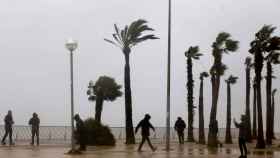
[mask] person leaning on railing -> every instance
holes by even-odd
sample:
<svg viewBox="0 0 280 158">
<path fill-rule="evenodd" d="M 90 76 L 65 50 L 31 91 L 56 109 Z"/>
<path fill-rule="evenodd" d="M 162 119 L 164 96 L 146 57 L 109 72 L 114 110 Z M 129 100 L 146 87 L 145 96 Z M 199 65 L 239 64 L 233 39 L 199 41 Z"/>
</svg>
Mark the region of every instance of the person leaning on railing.
<svg viewBox="0 0 280 158">
<path fill-rule="evenodd" d="M 39 144 L 39 128 L 40 120 L 37 114 L 38 113 L 33 113 L 33 115 L 31 119 L 29 120 L 29 124 L 31 127 L 31 132 L 32 136 L 31 141 L 32 139 L 31 143 L 32 147 L 34 144 L 34 138 L 36 135 L 37 141 L 37 147 Z"/>
</svg>

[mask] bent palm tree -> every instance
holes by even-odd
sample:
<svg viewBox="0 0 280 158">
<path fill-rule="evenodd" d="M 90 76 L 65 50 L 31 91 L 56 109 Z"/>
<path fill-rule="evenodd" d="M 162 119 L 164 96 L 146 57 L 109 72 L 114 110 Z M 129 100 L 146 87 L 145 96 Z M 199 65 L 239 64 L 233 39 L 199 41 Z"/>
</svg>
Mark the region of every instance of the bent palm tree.
<svg viewBox="0 0 280 158">
<path fill-rule="evenodd" d="M 91 85 L 93 86 L 88 88 L 90 88 L 87 93 L 89 97 L 88 99 L 91 101 L 96 101 L 95 112 L 95 120 L 100 123 L 101 121 L 101 115 L 103 107 L 103 102 L 106 101 L 113 101 L 117 99 L 118 97 L 122 96 L 122 92 L 120 91 L 121 87 L 121 85 L 118 85 L 113 78 L 105 76 L 101 76 L 96 82 L 95 85 Z M 91 87 L 93 91 L 93 93 L 91 93 L 91 92 Z"/>
<path fill-rule="evenodd" d="M 206 72 L 202 72 L 201 74 L 200 72 L 200 83 L 199 100 L 199 142 L 197 143 L 201 144 L 205 144 L 205 139 L 204 122 L 204 111 L 203 94 L 203 82 L 204 78 L 208 77 L 210 75 Z"/>
<path fill-rule="evenodd" d="M 262 76 L 261 75 L 263 67 L 264 57 L 264 55 L 271 51 L 272 51 L 277 48 L 272 47 L 274 46 L 270 43 L 272 37 L 271 36 L 275 29 L 276 28 L 269 25 L 265 25 L 255 34 L 255 38 L 250 44 L 251 48 L 250 48 L 249 52 L 254 55 L 254 64 L 256 80 L 257 101 L 258 119 L 258 124 L 257 141 L 256 148 L 265 148 L 265 144 L 263 130 L 262 108 L 262 102 L 261 97 L 262 99 L 261 90 L 261 80 Z M 270 106 L 269 109 L 270 111 Z"/>
<path fill-rule="evenodd" d="M 238 48 L 238 41 L 232 40 L 230 34 L 225 32 L 220 32 L 222 33 L 219 33 L 215 41 L 212 45 L 212 55 L 214 58 L 214 62 L 210 70 L 211 77 L 212 91 L 212 105 L 210 115 L 209 129 L 208 138 L 208 146 L 211 147 L 217 147 L 218 143 L 217 138 L 217 130 L 218 132 L 217 125 L 216 115 L 217 113 L 217 108 L 219 93 L 220 82 L 220 78 L 224 73 L 226 69 L 226 66 L 222 61 L 223 54 L 227 54 L 230 52 L 235 52 Z"/>
<path fill-rule="evenodd" d="M 192 46 L 185 52 L 185 56 L 187 57 L 187 79 L 188 77 L 187 86 L 188 94 L 187 98 L 188 104 L 188 134 L 187 141 L 190 142 L 194 142 L 193 130 L 193 126 L 194 108 L 195 108 L 193 104 L 193 88 L 194 86 L 193 81 L 194 83 L 193 79 L 192 66 L 193 68 L 192 59 L 198 60 L 202 54 L 197 52 L 199 52 L 199 47 L 197 46 L 192 47 Z"/>
<path fill-rule="evenodd" d="M 246 140 L 249 142 L 251 142 L 252 137 L 251 130 L 251 123 L 250 106 L 250 91 L 251 87 L 250 80 L 251 77 L 250 76 L 252 64 L 251 61 L 252 60 L 251 57 L 247 57 L 245 60 L 246 70 L 245 68 L 246 74 L 246 108 L 245 112 L 247 120 L 246 122 L 247 126 L 246 135 Z"/>
<path fill-rule="evenodd" d="M 275 51 L 275 48 L 279 48 L 280 48 L 280 41 L 279 37 L 274 37 L 269 40 L 269 45 L 273 45 L 273 46 L 270 46 L 267 50 L 268 54 L 265 58 L 267 65 L 267 69 L 266 84 L 267 110 L 266 130 L 266 141 L 268 145 L 272 145 L 273 133 L 272 114 L 273 113 L 272 109 L 272 105 L 271 101 L 272 97 L 271 91 L 272 93 L 272 85 L 273 71 L 272 64 L 278 64 L 280 63 L 279 58 L 279 52 Z M 273 47 L 274 47 L 274 49 L 272 48 Z"/>
<path fill-rule="evenodd" d="M 225 143 L 228 144 L 232 144 L 231 127 L 231 86 L 229 85 L 234 84 L 235 84 L 238 78 L 239 77 L 237 77 L 230 75 L 228 79 L 226 80 L 225 81 L 227 85 L 227 115 L 226 126 L 226 130 Z"/>
<path fill-rule="evenodd" d="M 129 57 L 131 50 L 132 47 L 142 42 L 149 40 L 158 39 L 155 35 L 151 34 L 145 35 L 143 35 L 144 32 L 149 31 L 153 31 L 153 29 L 147 26 L 147 21 L 142 19 L 140 19 L 133 22 L 128 26 L 127 24 L 124 29 L 120 30 L 116 24 L 114 25 L 115 31 L 116 32 L 112 35 L 114 40 L 114 41 L 107 39 L 103 39 L 106 41 L 116 46 L 121 49 L 125 57 L 124 79 L 125 89 L 125 100 L 126 132 L 126 144 L 135 144 L 135 138 L 133 129 L 132 112 L 132 106 L 131 91 L 130 74 L 130 70 Z"/>
</svg>

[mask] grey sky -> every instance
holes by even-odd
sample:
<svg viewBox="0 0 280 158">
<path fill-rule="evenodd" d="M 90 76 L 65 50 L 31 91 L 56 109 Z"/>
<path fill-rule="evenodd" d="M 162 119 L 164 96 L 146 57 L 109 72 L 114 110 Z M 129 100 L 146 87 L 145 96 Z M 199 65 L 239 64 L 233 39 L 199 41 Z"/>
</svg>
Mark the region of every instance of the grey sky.
<svg viewBox="0 0 280 158">
<path fill-rule="evenodd" d="M 149 112 L 152 116 L 152 122 L 157 126 L 165 126 L 166 87 L 167 25 L 167 0 L 58 0 L 12 0 L 0 2 L 0 45 L 1 49 L 0 58 L 0 70 L 1 74 L 0 83 L 0 120 L 4 117 L 8 108 L 13 110 L 16 124 L 25 124 L 34 110 L 38 112 L 44 125 L 62 125 L 69 124 L 70 113 L 69 72 L 69 55 L 64 45 L 67 38 L 72 37 L 79 41 L 79 47 L 74 56 L 75 96 L 75 111 L 81 113 L 83 118 L 93 114 L 94 110 L 93 103 L 89 103 L 86 94 L 88 80 L 95 80 L 101 75 L 107 75 L 115 78 L 117 82 L 123 85 L 123 70 L 124 64 L 123 55 L 119 49 L 105 42 L 102 38 L 111 38 L 114 23 L 123 26 L 139 18 L 143 18 L 149 21 L 149 25 L 155 29 L 155 33 L 161 39 L 143 43 L 132 49 L 131 60 L 131 69 L 134 123 L 140 120 L 145 113 Z M 187 118 L 186 111 L 186 64 L 183 52 L 191 45 L 199 45 L 204 55 L 201 60 L 194 62 L 195 90 L 195 103 L 197 103 L 198 93 L 198 76 L 201 71 L 209 70 L 212 63 L 211 45 L 219 31 L 225 31 L 231 33 L 234 39 L 240 40 L 240 48 L 237 53 L 224 56 L 224 61 L 229 67 L 223 79 L 231 74 L 241 76 L 237 84 L 232 86 L 232 116 L 238 118 L 245 108 L 245 92 L 244 59 L 248 55 L 249 43 L 253 38 L 255 32 L 265 24 L 272 24 L 280 28 L 279 18 L 280 12 L 279 8 L 280 4 L 279 0 L 173 0 L 172 56 L 172 77 L 171 110 L 172 124 L 178 115 Z M 112 103 L 105 102 L 102 117 L 105 123 L 114 126 L 124 126 L 124 99 L 123 97 Z M 218 117 L 221 127 L 225 126 L 226 98 L 226 90 L 223 81 L 222 85 L 218 111 Z M 211 99 L 210 80 L 205 79 L 205 110 L 206 128 L 208 123 Z M 276 79 L 272 88 L 279 88 L 280 79 Z M 279 114 L 280 110 L 276 105 L 276 119 L 280 118 Z M 275 66 L 275 73 L 277 77 L 279 72 Z M 197 128 L 197 112 L 195 118 L 195 125 Z M 279 104 L 279 94 L 275 103 Z M 275 33 L 279 35 L 279 29 Z"/>
</svg>

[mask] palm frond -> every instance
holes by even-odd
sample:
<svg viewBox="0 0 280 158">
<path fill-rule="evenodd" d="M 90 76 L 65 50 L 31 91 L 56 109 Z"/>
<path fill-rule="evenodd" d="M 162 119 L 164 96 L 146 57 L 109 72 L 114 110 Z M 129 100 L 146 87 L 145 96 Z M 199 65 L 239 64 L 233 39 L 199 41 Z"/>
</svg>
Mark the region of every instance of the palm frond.
<svg viewBox="0 0 280 158">
<path fill-rule="evenodd" d="M 233 52 L 237 50 L 238 48 L 238 43 L 240 42 L 233 40 L 229 39 L 225 41 L 225 46 L 226 50 Z"/>
<path fill-rule="evenodd" d="M 229 78 L 224 81 L 228 83 L 231 84 L 235 84 L 237 81 L 238 77 L 231 75 L 228 77 Z"/>
<path fill-rule="evenodd" d="M 201 72 L 200 74 L 200 78 L 204 78 L 205 76 L 205 78 L 209 76 L 210 75 L 206 72 Z"/>
<path fill-rule="evenodd" d="M 270 38 L 272 33 L 273 33 L 276 28 L 277 27 L 273 27 L 272 25 L 264 25 L 259 32 L 256 33 L 257 40 L 258 39 L 262 41 L 264 41 Z"/>
<path fill-rule="evenodd" d="M 245 65 L 250 66 L 251 64 L 252 58 L 250 57 L 246 57 L 245 61 Z"/>
<path fill-rule="evenodd" d="M 116 37 L 117 36 L 120 41 L 122 41 L 122 40 L 119 29 L 117 25 L 118 24 L 114 24 L 115 32 Z"/>
<path fill-rule="evenodd" d="M 114 42 L 108 39 L 104 39 L 105 41 L 110 43 L 120 48 L 120 46 Z"/>
<path fill-rule="evenodd" d="M 230 34 L 226 32 L 220 32 L 216 38 L 216 44 L 218 45 L 222 45 L 222 43 L 228 39 L 229 37 L 230 39 Z"/>
<path fill-rule="evenodd" d="M 133 21 L 130 25 L 126 25 L 123 29 L 119 29 L 117 25 L 115 23 L 114 26 L 115 32 L 113 35 L 114 42 L 111 40 L 106 39 L 105 41 L 106 41 L 112 44 L 117 45 L 123 50 L 129 49 L 133 46 L 137 45 L 137 44 L 147 40 L 152 40 L 157 39 L 159 38 L 152 34 L 144 35 L 142 34 L 146 31 L 153 31 L 153 29 L 149 27 L 148 28 L 147 22 L 146 20 L 140 19 L 139 20 Z"/>
<path fill-rule="evenodd" d="M 272 95 L 274 96 L 277 90 L 276 88 L 272 90 Z"/>
<path fill-rule="evenodd" d="M 185 52 L 185 56 L 188 57 L 195 59 L 199 59 L 200 57 L 200 56 L 204 55 L 202 53 L 198 53 L 199 51 L 199 46 L 190 46 L 188 50 Z"/>
</svg>

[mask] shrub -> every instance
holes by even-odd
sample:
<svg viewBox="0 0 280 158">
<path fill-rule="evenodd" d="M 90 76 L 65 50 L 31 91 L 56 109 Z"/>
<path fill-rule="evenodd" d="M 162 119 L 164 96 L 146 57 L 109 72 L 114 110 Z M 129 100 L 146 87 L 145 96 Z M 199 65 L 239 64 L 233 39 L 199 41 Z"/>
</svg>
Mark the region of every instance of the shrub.
<svg viewBox="0 0 280 158">
<path fill-rule="evenodd" d="M 102 124 L 97 121 L 96 122 L 93 118 L 89 118 L 85 120 L 85 125 L 87 136 L 87 144 L 90 145 L 103 145 L 114 146 L 116 142 L 114 136 L 111 132 L 110 128 L 107 126 L 102 125 Z"/>
</svg>

